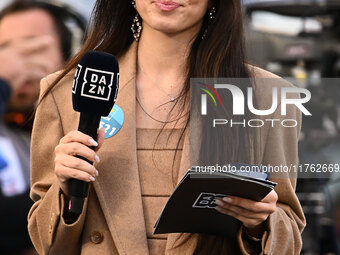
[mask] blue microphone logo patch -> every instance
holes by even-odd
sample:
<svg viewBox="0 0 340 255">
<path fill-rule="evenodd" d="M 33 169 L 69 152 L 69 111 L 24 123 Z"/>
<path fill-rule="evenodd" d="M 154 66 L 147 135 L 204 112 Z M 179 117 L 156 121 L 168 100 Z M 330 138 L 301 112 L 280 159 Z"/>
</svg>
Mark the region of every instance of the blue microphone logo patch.
<svg viewBox="0 0 340 255">
<path fill-rule="evenodd" d="M 101 117 L 100 124 L 100 128 L 104 127 L 105 129 L 105 139 L 107 139 L 113 136 L 120 130 L 123 125 L 124 119 L 124 113 L 122 109 L 117 105 L 116 106 L 115 104 L 110 113 L 107 117 Z"/>
</svg>

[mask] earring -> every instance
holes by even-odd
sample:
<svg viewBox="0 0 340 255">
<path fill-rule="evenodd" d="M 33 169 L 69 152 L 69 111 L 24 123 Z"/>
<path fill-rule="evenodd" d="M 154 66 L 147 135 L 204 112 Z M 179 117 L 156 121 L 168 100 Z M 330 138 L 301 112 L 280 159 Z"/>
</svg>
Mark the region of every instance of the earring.
<svg viewBox="0 0 340 255">
<path fill-rule="evenodd" d="M 140 17 L 137 11 L 136 10 L 136 14 L 133 20 L 131 28 L 133 35 L 134 39 L 138 42 L 141 34 L 142 28 L 142 23 L 140 19 Z M 132 0 L 132 4 L 135 9 L 136 9 L 136 5 L 135 0 Z"/>
<path fill-rule="evenodd" d="M 216 8 L 214 6 L 210 9 L 209 14 L 209 20 L 211 21 L 215 19 L 216 17 Z"/>
<path fill-rule="evenodd" d="M 210 26 L 213 22 L 216 17 L 216 8 L 213 6 L 209 11 L 209 13 L 208 22 L 206 27 L 202 35 L 202 39 L 203 41 L 206 37 L 208 32 L 208 30 Z"/>
</svg>

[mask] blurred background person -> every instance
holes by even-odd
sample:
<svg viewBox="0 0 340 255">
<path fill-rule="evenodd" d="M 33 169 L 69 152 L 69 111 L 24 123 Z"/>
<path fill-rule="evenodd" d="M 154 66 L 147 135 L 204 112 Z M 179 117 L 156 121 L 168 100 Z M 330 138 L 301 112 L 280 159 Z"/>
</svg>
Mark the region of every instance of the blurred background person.
<svg viewBox="0 0 340 255">
<path fill-rule="evenodd" d="M 76 1 L 64 0 L 44 0 L 47 2 L 61 4 L 64 6 L 66 5 L 75 10 L 84 17 L 88 20 L 91 14 L 93 7 L 94 4 L 96 0 L 80 0 Z M 10 4 L 14 0 L 1 0 L 0 3 L 0 9 L 2 9 L 6 6 Z"/>
<path fill-rule="evenodd" d="M 41 78 L 62 68 L 63 64 L 80 47 L 84 34 L 86 23 L 84 18 L 65 6 L 55 5 L 53 1 L 44 2 L 40 1 L 21 0 L 13 2 L 0 12 L 0 209 L 0 254 L 35 254 L 27 232 L 27 214 L 32 203 L 29 197 L 30 163 L 30 142 L 31 122 L 30 114 L 34 108 L 39 95 Z"/>
</svg>

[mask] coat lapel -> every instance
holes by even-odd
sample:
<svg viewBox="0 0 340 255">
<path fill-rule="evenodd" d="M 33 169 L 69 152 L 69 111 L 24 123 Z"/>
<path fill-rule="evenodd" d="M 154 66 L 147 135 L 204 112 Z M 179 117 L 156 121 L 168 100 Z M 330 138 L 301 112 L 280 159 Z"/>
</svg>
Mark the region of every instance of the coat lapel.
<svg viewBox="0 0 340 255">
<path fill-rule="evenodd" d="M 172 234 L 168 234 L 168 237 L 165 255 L 177 255 L 179 254 L 184 255 L 193 255 L 197 242 L 197 234 L 184 234 L 174 233 Z M 177 183 L 179 183 L 186 173 L 189 168 L 191 168 L 190 155 L 190 134 L 189 129 L 191 131 L 189 127 L 185 134 L 183 147 L 180 165 L 179 170 Z"/>
<path fill-rule="evenodd" d="M 137 162 L 136 141 L 135 86 L 136 62 L 136 43 L 134 43 L 124 57 L 119 59 L 120 71 L 120 86 L 117 98 L 116 104 L 121 107 L 124 113 L 124 122 L 120 131 L 115 135 L 105 141 L 99 153 L 99 155 L 102 160 L 97 166 L 100 173 L 94 186 L 114 242 L 120 254 L 148 254 L 148 251 L 144 218 L 139 177 Z"/>
</svg>

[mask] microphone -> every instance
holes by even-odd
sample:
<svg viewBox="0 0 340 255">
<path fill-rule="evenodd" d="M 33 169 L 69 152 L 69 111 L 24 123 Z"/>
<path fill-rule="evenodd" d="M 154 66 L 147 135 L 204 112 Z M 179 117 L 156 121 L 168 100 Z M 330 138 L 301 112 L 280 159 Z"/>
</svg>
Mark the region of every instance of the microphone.
<svg viewBox="0 0 340 255">
<path fill-rule="evenodd" d="M 83 56 L 78 65 L 74 78 L 72 90 L 72 95 L 73 109 L 78 112 L 80 112 L 80 119 L 78 129 L 81 132 L 90 136 L 96 141 L 97 139 L 97 131 L 100 122 L 101 116 L 108 116 L 115 103 L 117 97 L 119 85 L 119 67 L 117 59 L 112 55 L 107 53 L 95 51 L 89 51 Z M 73 178 L 69 180 L 69 193 L 70 197 L 69 212 L 74 214 L 81 215 L 85 197 L 87 197 L 89 183 Z M 76 156 L 92 164 L 94 163 L 80 156 Z M 96 147 L 89 147 L 94 151 Z"/>
</svg>

